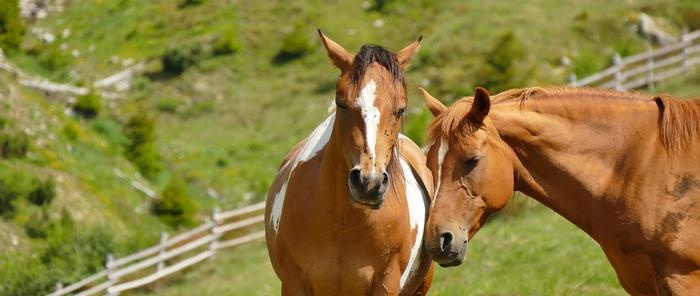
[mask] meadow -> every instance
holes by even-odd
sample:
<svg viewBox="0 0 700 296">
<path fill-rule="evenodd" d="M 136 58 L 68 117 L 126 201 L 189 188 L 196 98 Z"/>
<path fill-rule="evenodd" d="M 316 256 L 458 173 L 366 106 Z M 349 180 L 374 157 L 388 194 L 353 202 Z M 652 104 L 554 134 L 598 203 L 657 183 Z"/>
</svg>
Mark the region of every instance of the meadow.
<svg viewBox="0 0 700 296">
<path fill-rule="evenodd" d="M 21 86 L 13 75 L 0 71 L 0 142 L 25 143 L 15 157 L 0 156 L 0 203 L 0 235 L 0 295 L 39 295 L 53 288 L 56 281 L 72 282 L 102 267 L 107 253 L 119 256 L 157 242 L 160 231 L 177 232 L 205 220 L 213 207 L 230 209 L 261 201 L 285 153 L 323 119 L 332 97 L 338 73 L 323 52 L 316 33 L 318 27 L 352 52 L 367 42 L 398 50 L 423 34 L 423 46 L 407 71 L 409 107 L 403 132 L 421 144 L 430 116 L 416 90 L 421 85 L 448 102 L 473 93 L 474 86 L 485 86 L 492 92 L 521 86 L 565 84 L 570 73 L 583 77 L 610 65 L 614 51 L 626 56 L 644 51 L 646 40 L 631 29 L 639 12 L 650 14 L 668 31 L 677 35 L 683 27 L 700 30 L 700 2 L 687 0 L 676 1 L 642 0 L 616 1 L 541 0 L 533 1 L 331 1 L 137 0 L 63 1 L 60 9 L 51 10 L 46 18 L 24 21 L 23 34 L 16 45 L 0 35 L 0 45 L 11 62 L 30 74 L 61 82 L 84 86 L 141 61 L 146 68 L 133 77 L 119 98 L 81 98 L 40 92 Z M 609 265 L 593 241 L 548 210 L 527 201 L 495 219 L 476 237 L 465 266 L 437 271 L 433 295 L 547 295 L 576 294 L 605 295 L 622 293 Z M 222 252 L 214 259 L 135 295 L 222 294 L 275 295 L 279 285 L 268 264 L 264 245 L 260 242 Z M 700 95 L 700 77 L 696 74 L 665 81 L 649 92 L 665 92 L 682 97 Z M 174 196 L 188 217 L 169 218 L 152 206 L 165 196 Z M 129 128 L 144 113 L 151 121 L 151 132 Z M 133 187 L 134 181 L 155 191 L 154 199 Z M 150 141 L 136 150 L 132 145 L 139 136 Z M 56 40 L 46 43 L 38 32 L 51 32 Z M 37 203 L 34 192 L 45 192 L 50 198 Z M 0 22 L 6 22 L 7 6 L 0 5 Z"/>
</svg>

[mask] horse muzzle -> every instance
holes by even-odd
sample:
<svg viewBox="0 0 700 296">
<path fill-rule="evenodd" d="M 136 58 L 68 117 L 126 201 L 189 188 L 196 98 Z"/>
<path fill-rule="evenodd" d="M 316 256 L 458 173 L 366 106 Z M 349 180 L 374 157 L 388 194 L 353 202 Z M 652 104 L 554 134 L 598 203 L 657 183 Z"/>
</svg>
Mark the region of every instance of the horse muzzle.
<svg viewBox="0 0 700 296">
<path fill-rule="evenodd" d="M 388 173 L 384 171 L 380 174 L 363 175 L 359 168 L 354 168 L 349 171 L 348 178 L 348 185 L 351 197 L 356 202 L 374 209 L 378 209 L 382 204 L 384 200 L 384 197 L 388 187 L 389 177 Z"/>
<path fill-rule="evenodd" d="M 442 231 L 436 240 L 430 243 L 426 241 L 427 245 L 427 251 L 433 260 L 443 267 L 457 266 L 461 264 L 464 260 L 468 243 L 466 236 L 460 239 L 459 235 L 455 236 L 454 232 L 446 231 Z"/>
</svg>

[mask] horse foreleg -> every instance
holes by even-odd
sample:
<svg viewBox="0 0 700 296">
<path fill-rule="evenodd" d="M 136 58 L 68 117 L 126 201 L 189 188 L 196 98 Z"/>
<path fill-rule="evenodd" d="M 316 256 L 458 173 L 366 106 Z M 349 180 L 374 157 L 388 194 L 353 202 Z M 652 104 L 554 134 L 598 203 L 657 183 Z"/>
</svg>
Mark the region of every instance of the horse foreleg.
<svg viewBox="0 0 700 296">
<path fill-rule="evenodd" d="M 435 267 L 433 262 L 431 262 L 427 273 L 424 279 L 419 286 L 413 296 L 423 296 L 427 295 L 427 293 L 432 283 L 433 276 Z"/>
<path fill-rule="evenodd" d="M 401 270 L 398 256 L 394 256 L 389 263 L 389 264 L 383 273 L 383 276 L 380 281 L 374 284 L 370 294 L 368 295 L 378 296 L 399 295 L 400 288 L 400 284 Z"/>
</svg>

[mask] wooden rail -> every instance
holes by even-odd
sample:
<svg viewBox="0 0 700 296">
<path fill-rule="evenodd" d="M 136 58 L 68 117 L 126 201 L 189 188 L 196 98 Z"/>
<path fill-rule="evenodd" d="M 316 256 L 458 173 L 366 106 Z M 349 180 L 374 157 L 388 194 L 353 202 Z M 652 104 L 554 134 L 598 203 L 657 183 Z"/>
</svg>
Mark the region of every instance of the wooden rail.
<svg viewBox="0 0 700 296">
<path fill-rule="evenodd" d="M 118 295 L 123 292 L 147 285 L 183 269 L 196 264 L 214 256 L 217 250 L 241 245 L 264 237 L 264 230 L 245 231 L 262 224 L 264 218 L 262 213 L 265 207 L 265 202 L 255 204 L 226 212 L 219 212 L 216 208 L 209 221 L 195 228 L 172 237 L 166 233 L 162 233 L 158 244 L 123 257 L 115 259 L 111 254 L 107 256 L 105 270 L 98 272 L 70 285 L 64 287 L 61 283 L 57 283 L 55 291 L 48 296 L 75 295 L 93 295 L 97 294 Z M 228 239 L 222 241 L 223 236 Z"/>
<path fill-rule="evenodd" d="M 613 57 L 613 65 L 608 68 L 579 80 L 574 73 L 569 78 L 569 84 L 578 87 L 586 86 L 607 88 L 611 88 L 622 91 L 639 88 L 645 86 L 653 88 L 655 83 L 680 74 L 687 74 L 692 66 L 700 64 L 700 30 L 683 34 L 679 42 L 656 49 L 648 45 L 647 52 L 623 58 L 617 52 Z"/>
</svg>

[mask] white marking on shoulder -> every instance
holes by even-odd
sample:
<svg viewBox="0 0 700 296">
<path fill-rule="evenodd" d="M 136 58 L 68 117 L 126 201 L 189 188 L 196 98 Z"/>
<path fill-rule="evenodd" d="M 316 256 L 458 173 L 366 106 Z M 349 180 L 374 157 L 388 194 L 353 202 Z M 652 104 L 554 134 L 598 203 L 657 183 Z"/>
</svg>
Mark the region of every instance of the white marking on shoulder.
<svg viewBox="0 0 700 296">
<path fill-rule="evenodd" d="M 325 147 L 329 140 L 331 135 L 335 118 L 335 112 L 333 112 L 318 126 L 314 130 L 306 140 L 304 144 L 293 161 L 287 176 L 287 179 L 275 196 L 272 206 L 272 209 L 270 222 L 276 234 L 278 230 L 288 183 L 296 167 L 300 162 L 308 160 L 312 158 L 321 150 Z"/>
<path fill-rule="evenodd" d="M 409 260 L 407 265 L 400 278 L 400 288 L 402 289 L 411 275 L 414 275 L 420 265 L 418 258 L 421 252 L 420 250 L 423 244 L 423 237 L 427 207 L 427 202 L 429 198 L 416 179 L 410 166 L 402 157 L 401 159 L 401 165 L 404 177 L 406 197 L 409 214 L 409 220 L 412 230 L 416 229 L 416 234 L 414 243 L 411 249 Z"/>
<path fill-rule="evenodd" d="M 360 107 L 362 116 L 365 124 L 365 138 L 372 161 L 372 165 L 374 165 L 377 134 L 378 127 L 380 120 L 380 113 L 378 109 L 374 104 L 376 97 L 375 90 L 376 92 L 376 84 L 374 80 L 370 80 L 361 91 L 359 97 L 356 98 L 356 103 L 358 107 Z"/>
</svg>

